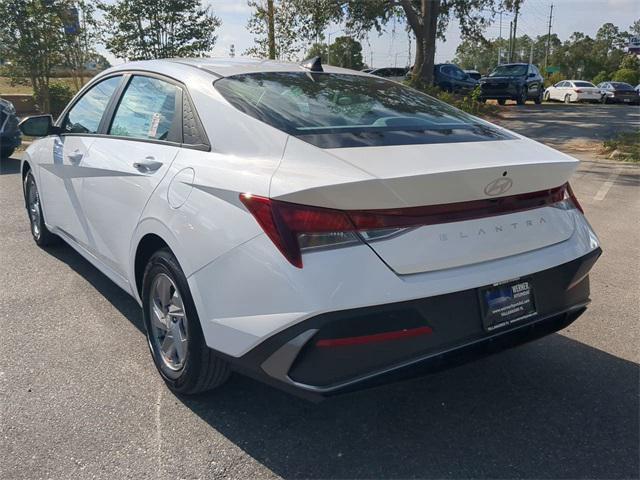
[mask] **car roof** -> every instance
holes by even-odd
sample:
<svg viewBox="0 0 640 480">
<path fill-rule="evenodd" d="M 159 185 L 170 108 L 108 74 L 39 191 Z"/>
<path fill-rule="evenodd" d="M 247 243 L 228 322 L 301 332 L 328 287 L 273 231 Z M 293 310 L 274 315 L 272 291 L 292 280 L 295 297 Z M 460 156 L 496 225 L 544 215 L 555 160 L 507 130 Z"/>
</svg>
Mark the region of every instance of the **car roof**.
<svg viewBox="0 0 640 480">
<path fill-rule="evenodd" d="M 246 58 L 174 58 L 170 59 L 150 60 L 131 62 L 113 67 L 110 72 L 125 70 L 138 69 L 161 72 L 167 67 L 187 66 L 220 77 L 225 77 L 239 74 L 271 72 L 305 72 L 310 71 L 297 63 L 274 60 L 270 60 Z M 323 64 L 324 71 L 331 73 L 340 73 L 362 75 L 369 75 L 366 73 Z"/>
</svg>

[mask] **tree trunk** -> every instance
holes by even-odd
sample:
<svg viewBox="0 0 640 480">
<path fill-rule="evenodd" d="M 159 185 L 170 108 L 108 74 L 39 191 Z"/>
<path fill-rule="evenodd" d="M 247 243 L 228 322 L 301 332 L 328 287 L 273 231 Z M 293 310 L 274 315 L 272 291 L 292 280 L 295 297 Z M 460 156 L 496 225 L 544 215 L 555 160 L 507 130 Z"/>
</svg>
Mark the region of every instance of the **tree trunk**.
<svg viewBox="0 0 640 480">
<path fill-rule="evenodd" d="M 275 29 L 274 8 L 274 0 L 267 0 L 267 9 L 268 31 L 268 39 L 269 59 L 276 59 Z"/>
<path fill-rule="evenodd" d="M 437 33 L 437 27 L 440 8 L 441 0 L 422 0 L 421 5 L 420 12 L 417 12 L 413 6 L 412 2 L 406 1 L 400 2 L 403 8 L 407 17 L 408 22 L 416 38 L 416 50 L 413 74 L 413 80 L 418 83 L 433 84 L 433 71 Z"/>
</svg>

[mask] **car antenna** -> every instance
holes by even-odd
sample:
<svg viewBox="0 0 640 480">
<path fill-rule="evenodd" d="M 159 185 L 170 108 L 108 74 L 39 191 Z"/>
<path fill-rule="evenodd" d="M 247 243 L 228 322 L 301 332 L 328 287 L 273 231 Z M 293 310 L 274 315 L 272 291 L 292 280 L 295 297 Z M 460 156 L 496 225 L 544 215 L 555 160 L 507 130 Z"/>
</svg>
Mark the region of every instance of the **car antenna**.
<svg viewBox="0 0 640 480">
<path fill-rule="evenodd" d="M 311 57 L 301 62 L 301 66 L 306 69 L 312 72 L 324 72 L 322 65 L 320 56 L 314 56 L 316 57 Z"/>
</svg>

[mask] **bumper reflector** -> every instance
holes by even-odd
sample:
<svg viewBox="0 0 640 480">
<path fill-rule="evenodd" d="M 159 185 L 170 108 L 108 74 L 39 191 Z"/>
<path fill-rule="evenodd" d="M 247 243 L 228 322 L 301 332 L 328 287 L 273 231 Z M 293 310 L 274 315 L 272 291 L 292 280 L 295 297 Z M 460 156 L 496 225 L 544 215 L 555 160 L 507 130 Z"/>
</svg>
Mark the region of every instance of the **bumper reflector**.
<svg viewBox="0 0 640 480">
<path fill-rule="evenodd" d="M 430 334 L 433 332 L 432 328 L 428 326 L 424 326 L 422 327 L 414 328 L 369 335 L 361 336 L 330 339 L 321 339 L 316 342 L 316 347 L 333 347 L 359 345 L 378 343 L 392 340 L 396 340 Z"/>
</svg>

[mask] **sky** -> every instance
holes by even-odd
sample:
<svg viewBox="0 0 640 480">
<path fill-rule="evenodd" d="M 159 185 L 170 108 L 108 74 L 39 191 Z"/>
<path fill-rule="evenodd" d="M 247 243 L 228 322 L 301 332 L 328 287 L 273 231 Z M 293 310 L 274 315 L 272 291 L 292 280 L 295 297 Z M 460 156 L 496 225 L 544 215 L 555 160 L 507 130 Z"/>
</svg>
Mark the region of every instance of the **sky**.
<svg viewBox="0 0 640 480">
<path fill-rule="evenodd" d="M 635 20 L 640 19 L 640 1 L 636 0 L 524 0 L 518 21 L 518 36 L 526 34 L 532 37 L 547 34 L 550 7 L 553 2 L 552 32 L 558 34 L 560 39 L 565 40 L 574 32 L 579 31 L 593 37 L 603 23 L 611 22 L 625 31 Z M 245 0 L 203 0 L 203 4 L 210 5 L 213 11 L 222 21 L 222 26 L 217 30 L 218 40 L 212 52 L 212 56 L 228 57 L 230 45 L 235 44 L 236 56 L 240 56 L 253 45 L 253 36 L 245 29 L 252 10 Z M 391 66 L 405 66 L 412 62 L 409 56 L 409 50 L 415 54 L 415 45 L 410 43 L 404 24 L 399 22 L 395 24 L 388 24 L 384 33 L 380 36 L 374 31 L 366 38 L 362 40 L 364 61 L 370 66 L 376 67 Z M 445 62 L 454 59 L 456 49 L 460 42 L 459 24 L 453 18 L 447 31 L 445 42 L 438 41 L 436 53 L 436 62 Z M 486 38 L 498 38 L 500 34 L 499 15 L 485 33 Z M 343 25 L 331 25 L 327 28 L 325 36 L 333 38 L 345 34 Z M 502 37 L 509 38 L 509 23 L 513 16 L 505 13 L 502 17 Z M 102 49 L 111 63 L 121 63 Z"/>
</svg>

